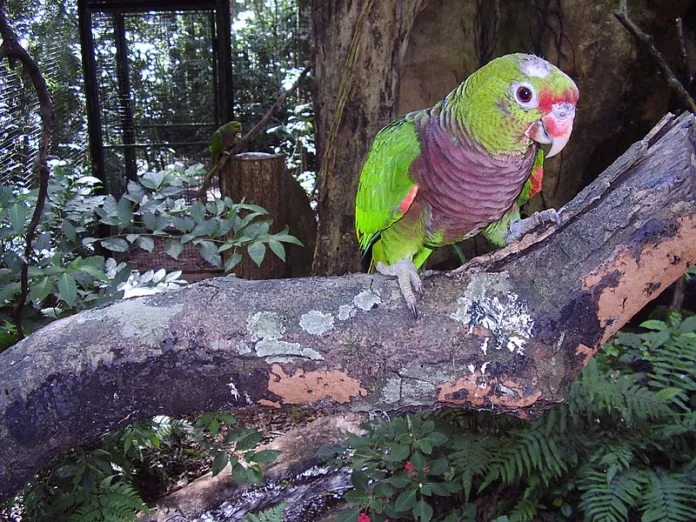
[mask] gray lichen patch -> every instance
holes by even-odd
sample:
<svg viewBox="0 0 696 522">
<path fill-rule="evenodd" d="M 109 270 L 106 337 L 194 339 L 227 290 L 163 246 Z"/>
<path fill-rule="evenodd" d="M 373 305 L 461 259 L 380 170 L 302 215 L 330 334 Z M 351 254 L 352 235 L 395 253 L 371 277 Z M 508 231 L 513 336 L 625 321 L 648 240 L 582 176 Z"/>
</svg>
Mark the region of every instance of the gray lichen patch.
<svg viewBox="0 0 696 522">
<path fill-rule="evenodd" d="M 381 394 L 382 401 L 388 404 L 396 404 L 400 402 L 401 396 L 401 387 L 402 379 L 399 377 L 390 377 L 386 382 L 382 389 Z"/>
<path fill-rule="evenodd" d="M 307 332 L 314 335 L 320 335 L 334 328 L 334 318 L 332 314 L 326 314 L 317 310 L 313 310 L 302 315 L 300 319 L 300 327 Z"/>
<path fill-rule="evenodd" d="M 286 357 L 291 356 L 307 358 L 313 360 L 323 360 L 323 356 L 318 352 L 312 349 L 302 347 L 300 344 L 277 340 L 260 340 L 255 346 L 258 357 Z"/>
<path fill-rule="evenodd" d="M 492 334 L 492 347 L 498 350 L 505 348 L 520 355 L 524 355 L 524 347 L 530 338 L 534 322 L 526 303 L 517 294 L 512 291 L 508 282 L 506 273 L 495 274 L 483 273 L 474 274 L 463 296 L 457 300 L 457 309 L 449 316 L 454 320 L 462 323 L 470 328 L 481 327 L 489 330 Z M 486 349 L 491 346 L 486 342 Z"/>
<path fill-rule="evenodd" d="M 338 318 L 339 320 L 344 321 L 356 315 L 356 310 L 354 306 L 350 305 L 342 305 L 339 307 Z"/>
<path fill-rule="evenodd" d="M 357 308 L 365 311 L 370 310 L 378 306 L 382 303 L 381 297 L 374 291 L 369 289 L 361 292 L 354 297 L 353 302 Z"/>
<path fill-rule="evenodd" d="M 142 299 L 128 299 L 114 304 L 106 308 L 92 311 L 87 314 L 82 314 L 78 323 L 87 323 L 91 321 L 112 320 L 117 322 L 120 335 L 126 338 L 137 338 L 144 344 L 151 347 L 158 347 L 162 336 L 170 327 L 169 321 L 181 312 L 184 308 L 183 304 L 171 304 L 165 307 L 152 306 Z"/>
<path fill-rule="evenodd" d="M 247 320 L 247 329 L 251 336 L 252 341 L 280 339 L 285 331 L 280 315 L 274 312 L 262 311 L 250 316 Z"/>
</svg>

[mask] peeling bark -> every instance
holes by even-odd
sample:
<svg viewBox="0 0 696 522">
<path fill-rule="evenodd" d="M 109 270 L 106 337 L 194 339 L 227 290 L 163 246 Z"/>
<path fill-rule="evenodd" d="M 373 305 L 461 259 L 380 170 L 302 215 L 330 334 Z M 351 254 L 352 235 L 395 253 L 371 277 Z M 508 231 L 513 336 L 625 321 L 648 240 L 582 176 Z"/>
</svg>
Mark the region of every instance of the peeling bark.
<svg viewBox="0 0 696 522">
<path fill-rule="evenodd" d="M 210 280 L 173 292 L 123 301 L 55 322 L 0 355 L 0 412 L 0 497 L 8 497 L 54 457 L 113 428 L 155 414 L 248 407 L 273 407 L 304 403 L 321 410 L 370 411 L 451 405 L 508 412 L 521 416 L 536 415 L 562 399 L 566 386 L 606 339 L 696 262 L 696 167 L 693 116 L 667 117 L 659 128 L 632 148 L 562 210 L 563 227 L 540 230 L 507 248 L 474 260 L 456 274 L 426 277 L 424 294 L 419 305 L 420 319 L 414 323 L 394 281 L 377 275 L 258 281 L 225 278 Z"/>
</svg>

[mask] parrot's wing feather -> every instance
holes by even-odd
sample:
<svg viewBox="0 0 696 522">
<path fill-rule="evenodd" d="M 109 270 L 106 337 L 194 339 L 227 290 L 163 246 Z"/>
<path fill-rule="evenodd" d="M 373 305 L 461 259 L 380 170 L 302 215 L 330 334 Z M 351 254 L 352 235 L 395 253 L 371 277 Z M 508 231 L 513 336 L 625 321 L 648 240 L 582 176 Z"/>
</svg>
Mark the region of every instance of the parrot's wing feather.
<svg viewBox="0 0 696 522">
<path fill-rule="evenodd" d="M 387 228 L 401 217 L 407 211 L 416 195 L 418 188 L 409 173 L 410 166 L 421 150 L 417 130 L 412 113 L 396 120 L 377 134 L 363 166 L 356 201 L 356 230 L 361 249 L 366 250 L 380 232 Z"/>
</svg>

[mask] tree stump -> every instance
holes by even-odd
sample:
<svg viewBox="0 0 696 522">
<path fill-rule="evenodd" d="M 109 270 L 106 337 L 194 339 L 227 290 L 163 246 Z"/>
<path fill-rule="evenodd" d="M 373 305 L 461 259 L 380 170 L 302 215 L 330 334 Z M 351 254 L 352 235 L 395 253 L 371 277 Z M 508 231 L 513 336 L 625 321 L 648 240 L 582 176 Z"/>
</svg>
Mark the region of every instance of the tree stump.
<svg viewBox="0 0 696 522">
<path fill-rule="evenodd" d="M 316 235 L 316 220 L 308 198 L 301 186 L 285 169 L 285 156 L 281 154 L 272 154 L 251 152 L 236 155 L 227 162 L 220 175 L 220 186 L 222 197 L 228 196 L 235 202 L 243 201 L 264 207 L 273 221 L 270 229 L 271 233 L 281 232 L 288 225 L 291 234 L 301 240 L 305 247 L 286 244 L 286 263 L 268 250 L 261 266 L 257 266 L 248 255 L 244 255 L 242 261 L 235 267 L 234 272 L 237 276 L 246 279 L 271 279 L 306 276 L 310 274 Z M 231 250 L 224 253 L 231 256 Z"/>
</svg>

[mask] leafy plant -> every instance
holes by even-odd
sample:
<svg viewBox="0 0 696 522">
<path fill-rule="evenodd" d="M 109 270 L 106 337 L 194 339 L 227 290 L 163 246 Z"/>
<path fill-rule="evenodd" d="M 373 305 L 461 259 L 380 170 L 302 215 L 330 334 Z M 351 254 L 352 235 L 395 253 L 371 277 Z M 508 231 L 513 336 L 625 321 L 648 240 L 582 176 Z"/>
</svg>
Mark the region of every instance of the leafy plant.
<svg viewBox="0 0 696 522">
<path fill-rule="evenodd" d="M 284 512 L 287 505 L 282 503 L 270 508 L 265 510 L 257 514 L 250 514 L 241 521 L 243 522 L 283 522 L 284 518 Z"/>
<path fill-rule="evenodd" d="M 77 447 L 50 469 L 46 471 L 17 498 L 15 511 L 21 511 L 21 520 L 35 522 L 66 520 L 71 522 L 98 521 L 136 521 L 135 511 L 148 511 L 139 489 L 143 474 L 151 473 L 150 469 L 162 467 L 156 463 L 162 454 L 180 452 L 183 446 L 195 446 L 202 457 L 208 456 L 214 476 L 223 470 L 228 463 L 232 464 L 231 472 L 236 481 L 258 483 L 263 479 L 259 464 L 276 458 L 280 452 L 255 449 L 264 436 L 260 431 L 248 429 L 231 429 L 237 420 L 228 412 L 201 414 L 195 422 L 163 416 L 137 422 L 104 435 L 95 445 Z M 271 511 L 265 516 L 272 517 L 276 511 Z M 274 508 L 282 514 L 283 507 Z"/>
<path fill-rule="evenodd" d="M 159 290 L 183 284 L 179 279 L 181 272 L 167 273 L 161 270 L 142 274 L 133 272 L 128 264 L 97 254 L 97 248 L 116 256 L 123 255 L 135 248 L 152 251 L 156 241 L 164 241 L 167 255 L 177 259 L 186 243 L 192 243 L 202 257 L 214 266 L 223 266 L 227 272 L 232 272 L 245 251 L 258 266 L 262 263 L 268 249 L 285 261 L 285 244 L 302 244 L 286 231 L 275 234 L 269 233 L 270 221 L 265 210 L 255 205 L 217 198 L 205 205 L 200 202 L 189 204 L 183 196 L 202 171 L 200 165 L 186 169 L 174 165 L 162 171 L 145 173 L 137 182 L 129 181 L 126 193 L 119 199 L 95 194 L 100 180 L 71 172 L 70 167 L 59 163 L 54 166 L 54 175 L 50 182 L 48 199 L 30 261 L 28 306 L 22 324 L 29 333 L 62 315 L 79 311 L 123 296 L 126 291 L 145 288 Z M 14 189 L 0 186 L 0 323 L 0 350 L 16 341 L 12 315 L 20 294 L 20 278 L 25 232 L 37 198 L 36 190 Z M 112 231 L 106 237 L 98 234 L 100 228 Z"/>
<path fill-rule="evenodd" d="M 352 468 L 353 489 L 344 495 L 345 500 L 355 506 L 342 512 L 341 521 L 398 519 L 417 520 L 522 522 L 537 520 L 543 515 L 559 521 L 583 519 L 594 522 L 626 522 L 630 520 L 680 522 L 696 520 L 696 408 L 696 317 L 682 318 L 674 313 L 665 321 L 650 320 L 642 324 L 641 332 L 621 332 L 592 360 L 568 389 L 565 402 L 548 411 L 542 418 L 532 422 L 481 412 L 447 411 L 433 415 L 409 415 L 387 423 L 365 423 L 363 436 L 348 434 L 343 445 L 324 449 L 322 454 L 336 465 L 348 465 Z"/>
</svg>

